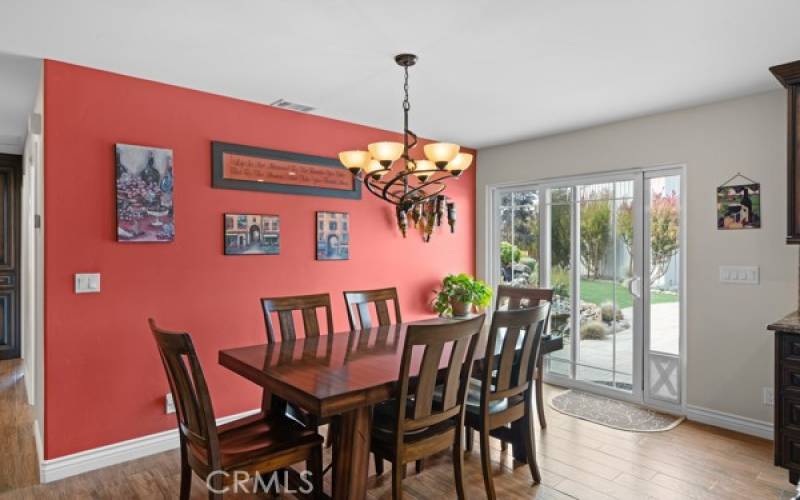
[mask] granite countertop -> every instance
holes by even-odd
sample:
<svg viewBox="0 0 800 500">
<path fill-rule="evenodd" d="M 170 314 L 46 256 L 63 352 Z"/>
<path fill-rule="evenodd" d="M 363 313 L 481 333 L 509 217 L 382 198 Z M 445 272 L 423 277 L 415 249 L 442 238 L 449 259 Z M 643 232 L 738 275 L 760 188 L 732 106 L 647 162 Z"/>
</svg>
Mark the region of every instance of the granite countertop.
<svg viewBox="0 0 800 500">
<path fill-rule="evenodd" d="M 767 326 L 768 330 L 788 332 L 800 334 L 800 310 L 790 313 L 781 319 Z"/>
</svg>

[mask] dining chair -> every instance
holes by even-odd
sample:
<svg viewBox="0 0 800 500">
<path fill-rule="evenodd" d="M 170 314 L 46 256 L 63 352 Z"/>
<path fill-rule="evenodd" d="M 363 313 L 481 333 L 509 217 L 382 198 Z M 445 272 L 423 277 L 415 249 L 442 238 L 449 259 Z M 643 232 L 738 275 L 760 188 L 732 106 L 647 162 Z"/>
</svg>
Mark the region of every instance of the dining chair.
<svg viewBox="0 0 800 500">
<path fill-rule="evenodd" d="M 252 476 L 290 469 L 293 464 L 305 461 L 315 497 L 322 498 L 322 438 L 314 430 L 304 427 L 281 414 L 261 412 L 217 427 L 208 387 L 189 333 L 172 332 L 159 328 L 153 319 L 148 319 L 149 325 L 157 345 L 175 403 L 179 434 L 181 461 L 180 499 L 185 500 L 190 497 L 193 472 L 209 484 L 209 499 L 223 499 L 221 489 L 240 478 L 232 471 L 244 471 Z"/>
<path fill-rule="evenodd" d="M 499 285 L 497 290 L 495 310 L 509 310 L 521 308 L 529 308 L 536 307 L 542 301 L 552 302 L 553 296 L 553 289 L 537 288 L 515 287 L 507 285 Z"/>
<path fill-rule="evenodd" d="M 334 333 L 330 294 L 319 294 L 265 298 L 261 299 L 262 308 L 266 327 L 268 344 L 276 342 L 276 332 L 282 342 L 290 341 L 296 339 L 297 333 L 295 322 L 295 312 L 299 311 L 303 322 L 303 333 L 306 338 L 319 337 L 321 332 L 318 316 L 318 310 L 323 308 L 325 321 L 325 334 L 330 335 Z M 277 412 L 283 411 L 289 416 L 308 426 L 315 427 L 331 423 L 331 419 L 317 419 L 309 413 L 282 400 L 271 395 L 268 391 L 264 390 L 262 398 L 262 408 L 270 409 Z M 330 426 L 326 446 L 330 447 L 333 443 L 334 429 Z M 273 316 L 277 316 L 277 329 Z"/>
<path fill-rule="evenodd" d="M 345 291 L 344 294 L 347 310 L 348 318 L 351 330 L 365 329 L 372 328 L 373 324 L 372 316 L 370 312 L 370 304 L 374 304 L 379 326 L 386 326 L 393 323 L 390 317 L 387 301 L 393 301 L 394 317 L 395 315 L 394 323 L 402 323 L 400 307 L 396 288 L 390 288 L 362 291 Z M 356 323 L 356 315 L 358 319 Z"/>
<path fill-rule="evenodd" d="M 373 324 L 372 316 L 370 312 L 370 304 L 374 304 L 374 308 L 378 319 L 378 326 L 385 327 L 393 324 L 389 312 L 388 300 L 392 302 L 395 318 L 395 324 L 402 323 L 402 319 L 397 291 L 395 287 L 381 289 L 358 291 L 345 291 L 344 295 L 347 311 L 349 324 L 352 331 L 372 328 Z M 419 459 L 416 463 L 416 472 L 422 472 L 425 463 Z"/>
<path fill-rule="evenodd" d="M 463 466 L 463 453 L 461 436 L 465 415 L 465 400 L 476 349 L 485 317 L 481 315 L 474 318 L 458 322 L 426 325 L 411 325 L 407 327 L 398 379 L 397 399 L 374 409 L 371 442 L 371 450 L 375 457 L 376 472 L 381 473 L 384 459 L 392 463 L 392 495 L 395 500 L 402 498 L 402 481 L 407 463 L 418 460 L 452 447 L 452 453 L 458 498 L 464 499 Z M 442 396 L 438 404 L 434 405 L 434 393 L 438 381 L 442 383 Z M 413 385 L 410 380 L 412 365 L 419 368 Z M 443 357 L 447 360 L 443 376 L 439 376 Z"/>
<path fill-rule="evenodd" d="M 530 308 L 538 306 L 544 301 L 552 303 L 553 299 L 553 290 L 551 289 L 513 287 L 506 285 L 498 285 L 496 304 L 495 310 L 511 310 L 523 307 Z M 543 361 L 541 353 L 536 362 L 535 383 L 535 399 L 539 423 L 541 428 L 546 428 L 545 406 L 543 398 Z M 546 322 L 545 335 L 547 332 L 547 327 L 549 320 L 549 316 Z"/>
<path fill-rule="evenodd" d="M 315 337 L 321 334 L 320 325 L 318 319 L 318 309 L 324 309 L 326 334 L 330 334 L 334 332 L 330 297 L 328 293 L 320 294 L 267 298 L 262 298 L 261 301 L 268 338 L 269 342 L 276 342 L 276 329 L 273 314 L 277 315 L 279 330 L 281 341 L 296 339 L 296 329 L 294 319 L 294 311 L 300 311 L 302 316 L 304 337 Z"/>
<path fill-rule="evenodd" d="M 472 378 L 465 405 L 466 409 L 465 423 L 467 428 L 477 430 L 480 436 L 481 461 L 487 497 L 491 500 L 496 498 L 492 477 L 489 438 L 493 437 L 505 442 L 514 442 L 521 431 L 527 460 L 534 482 L 538 484 L 541 478 L 536 459 L 532 412 L 532 380 L 546 322 L 549 314 L 550 304 L 546 303 L 536 307 L 495 312 L 489 329 L 483 366 L 493 368 L 482 370 L 480 381 Z"/>
</svg>

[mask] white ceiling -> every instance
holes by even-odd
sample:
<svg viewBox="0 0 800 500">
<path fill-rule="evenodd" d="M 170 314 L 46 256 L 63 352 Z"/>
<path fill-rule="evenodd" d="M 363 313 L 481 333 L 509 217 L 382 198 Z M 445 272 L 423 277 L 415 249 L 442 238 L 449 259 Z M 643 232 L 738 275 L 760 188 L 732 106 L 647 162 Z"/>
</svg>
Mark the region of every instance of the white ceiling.
<svg viewBox="0 0 800 500">
<path fill-rule="evenodd" d="M 28 118 L 33 111 L 40 78 L 41 61 L 33 58 L 8 55 L 0 53 L 0 153 L 20 154 L 23 150 L 25 138 L 27 134 Z"/>
<path fill-rule="evenodd" d="M 401 129 L 401 72 L 391 59 L 396 52 L 413 51 L 421 57 L 411 76 L 412 109 L 411 126 L 418 134 L 480 147 L 778 88 L 767 67 L 800 58 L 800 2 L 793 0 L 409 0 L 401 2 L 384 0 L 140 0 L 123 2 L 103 0 L 4 0 L 0 6 L 0 51 L 56 59 L 264 103 L 280 98 L 317 107 L 313 113 L 394 130 Z"/>
</svg>

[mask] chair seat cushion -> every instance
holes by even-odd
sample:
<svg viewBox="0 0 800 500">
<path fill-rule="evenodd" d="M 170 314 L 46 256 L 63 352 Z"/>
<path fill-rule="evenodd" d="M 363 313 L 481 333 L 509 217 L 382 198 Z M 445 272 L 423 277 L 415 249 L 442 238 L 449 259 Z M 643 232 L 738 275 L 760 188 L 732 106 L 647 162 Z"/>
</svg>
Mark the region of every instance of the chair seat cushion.
<svg viewBox="0 0 800 500">
<path fill-rule="evenodd" d="M 388 442 L 393 440 L 397 426 L 396 418 L 397 416 L 397 400 L 390 400 L 375 406 L 373 410 L 372 438 L 378 441 Z M 442 432 L 445 428 L 455 426 L 455 422 L 452 418 L 446 421 L 432 426 L 405 432 L 405 442 L 412 442 L 424 439 L 433 434 Z M 413 398 L 408 398 L 406 406 L 406 418 L 410 418 L 413 414 L 414 408 L 414 402 Z"/>
<path fill-rule="evenodd" d="M 320 445 L 323 440 L 313 429 L 304 427 L 293 420 L 281 415 L 260 413 L 219 426 L 218 430 L 221 464 L 224 469 L 232 468 L 240 464 L 245 464 L 253 460 L 262 458 L 266 455 L 302 446 L 306 447 Z M 196 449 L 193 445 L 193 451 L 205 460 L 205 450 Z"/>
<path fill-rule="evenodd" d="M 482 386 L 482 381 L 475 378 L 470 378 L 469 386 L 467 391 L 466 404 L 466 411 L 470 413 L 480 414 L 480 406 Z M 490 402 L 489 407 L 489 412 L 493 413 L 505 410 L 508 406 L 507 398 Z M 434 400 L 440 402 L 443 397 L 443 387 L 438 385 L 434 392 Z"/>
</svg>

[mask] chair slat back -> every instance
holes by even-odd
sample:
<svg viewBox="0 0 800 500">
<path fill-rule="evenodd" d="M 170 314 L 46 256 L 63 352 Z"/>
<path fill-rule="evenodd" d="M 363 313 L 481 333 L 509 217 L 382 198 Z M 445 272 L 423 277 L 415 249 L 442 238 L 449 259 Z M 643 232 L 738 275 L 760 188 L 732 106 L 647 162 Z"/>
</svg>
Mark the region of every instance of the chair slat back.
<svg viewBox="0 0 800 500">
<path fill-rule="evenodd" d="M 487 406 L 490 401 L 516 396 L 524 393 L 530 385 L 540 351 L 541 341 L 549 313 L 550 303 L 546 302 L 537 307 L 494 312 L 487 340 L 486 354 L 484 362 L 487 369 L 483 370 L 482 391 L 482 405 Z M 498 353 L 497 346 L 499 341 L 500 348 Z"/>
<path fill-rule="evenodd" d="M 476 349 L 485 315 L 463 321 L 444 324 L 422 325 L 409 325 L 407 329 L 399 377 L 398 413 L 396 421 L 398 426 L 397 445 L 402 446 L 404 433 L 438 424 L 452 418 L 463 419 L 464 403 Z M 442 405 L 434 407 L 433 403 L 435 387 L 440 380 L 443 384 Z M 416 383 L 412 386 L 409 380 L 412 365 L 417 359 L 419 368 Z M 443 378 L 439 376 L 439 368 L 443 356 L 447 356 L 447 367 Z M 413 395 L 413 411 L 407 416 L 405 401 Z"/>
<path fill-rule="evenodd" d="M 329 294 L 321 294 L 268 298 L 262 298 L 261 301 L 267 333 L 268 342 L 272 343 L 276 341 L 275 325 L 273 319 L 273 314 L 277 315 L 280 337 L 281 341 L 294 340 L 297 336 L 297 330 L 295 326 L 294 315 L 295 311 L 301 311 L 303 327 L 305 337 L 316 337 L 321 335 L 321 331 L 317 313 L 318 308 L 324 308 L 327 334 L 333 333 L 333 321 L 331 307 L 331 302 Z"/>
<path fill-rule="evenodd" d="M 348 291 L 344 292 L 344 296 L 346 304 L 349 322 L 351 330 L 365 329 L 372 328 L 373 324 L 373 320 L 370 311 L 370 304 L 374 304 L 379 326 L 387 326 L 392 324 L 389 311 L 388 301 L 392 301 L 395 319 L 394 323 L 402 323 L 400 307 L 396 288 L 387 288 L 382 289 L 363 291 Z"/>
<path fill-rule="evenodd" d="M 158 327 L 153 319 L 148 319 L 149 325 L 156 342 L 174 400 L 179 430 L 182 438 L 195 447 L 205 450 L 209 465 L 218 466 L 219 444 L 214 413 L 206 381 L 192 342 L 191 337 L 188 333 L 166 331 Z"/>
<path fill-rule="evenodd" d="M 506 285 L 499 285 L 497 291 L 496 305 L 495 310 L 510 310 L 522 308 L 532 308 L 537 306 L 543 301 L 552 302 L 553 296 L 553 289 L 548 289 L 530 288 L 514 287 Z"/>
</svg>

